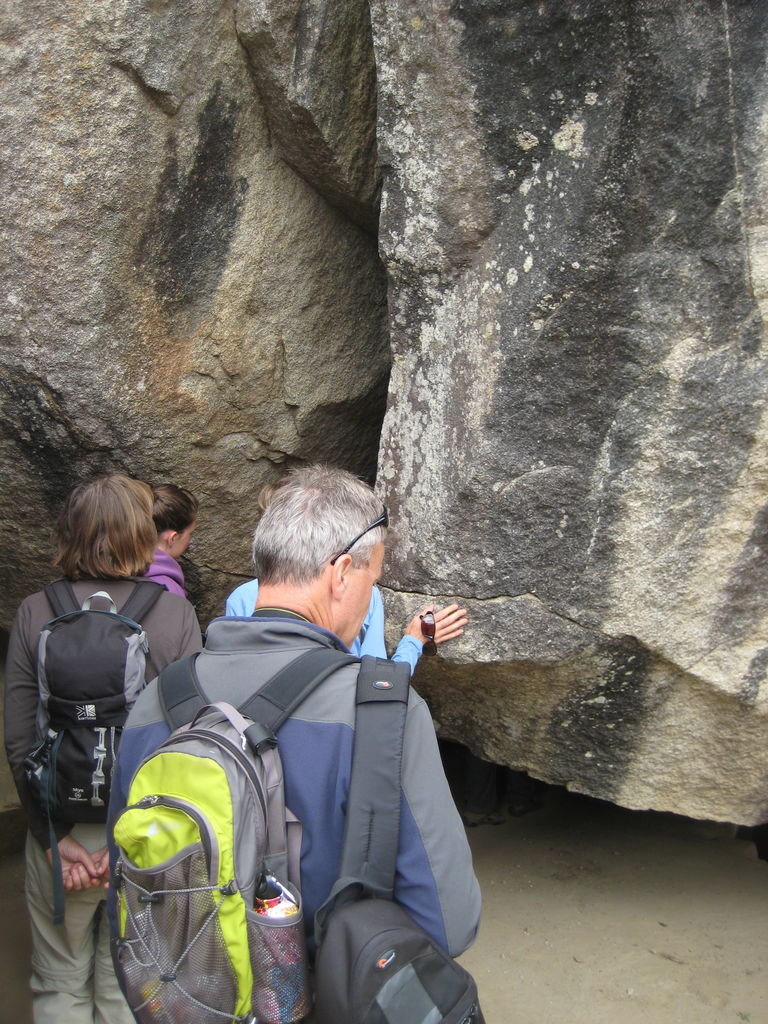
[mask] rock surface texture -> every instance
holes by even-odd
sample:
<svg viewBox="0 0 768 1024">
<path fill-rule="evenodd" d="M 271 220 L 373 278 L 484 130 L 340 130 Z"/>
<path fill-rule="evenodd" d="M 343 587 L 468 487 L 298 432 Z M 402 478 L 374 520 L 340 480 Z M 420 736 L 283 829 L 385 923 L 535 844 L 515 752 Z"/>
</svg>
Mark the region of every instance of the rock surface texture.
<svg viewBox="0 0 768 1024">
<path fill-rule="evenodd" d="M 3 624 L 7 626 L 18 601 L 50 575 L 50 522 L 74 482 L 97 470 L 123 470 L 153 482 L 171 480 L 192 488 L 202 501 L 199 528 L 187 565 L 202 622 L 223 610 L 223 596 L 249 574 L 249 540 L 258 488 L 297 460 L 337 461 L 373 478 L 389 368 L 385 280 L 370 227 L 377 219 L 378 186 L 373 147 L 375 94 L 368 8 L 359 2 L 291 4 L 134 0 L 122 3 L 49 1 L 31 8 L 7 5 L 2 31 L 2 165 L 7 194 L 0 216 L 3 230 L 0 353 L 0 456 L 5 484 L 0 495 L 0 556 L 10 578 L 2 593 Z M 354 97 L 340 94 L 336 53 L 339 21 L 343 21 L 349 59 L 360 65 Z M 333 166 L 328 154 L 341 133 L 345 147 Z"/>
<path fill-rule="evenodd" d="M 473 620 L 461 643 L 420 667 L 417 679 L 445 736 L 467 742 L 478 754 L 619 804 L 750 824 L 768 818 L 768 378 L 764 318 L 768 288 L 767 7 L 746 2 L 668 4 L 646 0 L 622 3 L 437 0 L 419 11 L 411 3 L 371 1 L 379 89 L 379 141 L 383 180 L 380 247 L 389 275 L 393 366 L 378 476 L 401 539 L 388 567 L 390 621 L 401 622 L 426 595 L 462 598 Z"/>
<path fill-rule="evenodd" d="M 0 606 L 6 627 L 19 600 L 50 576 L 50 521 L 73 483 L 96 470 L 115 470 L 189 486 L 202 500 L 199 527 L 186 567 L 202 623 L 222 610 L 225 593 L 249 574 L 248 540 L 258 488 L 298 461 L 325 459 L 373 477 L 392 358 L 377 483 L 399 534 L 385 581 L 392 637 L 425 599 L 465 601 L 473 619 L 464 638 L 419 668 L 418 681 L 444 734 L 489 758 L 613 802 L 749 824 L 768 819 L 768 369 L 763 312 L 768 302 L 768 6 L 748 0 L 671 4 L 656 0 L 433 0 L 417 5 L 399 0 L 125 0 L 7 6 L 0 35 L 4 201 L 0 322 L 0 557 L 7 571 Z"/>
</svg>

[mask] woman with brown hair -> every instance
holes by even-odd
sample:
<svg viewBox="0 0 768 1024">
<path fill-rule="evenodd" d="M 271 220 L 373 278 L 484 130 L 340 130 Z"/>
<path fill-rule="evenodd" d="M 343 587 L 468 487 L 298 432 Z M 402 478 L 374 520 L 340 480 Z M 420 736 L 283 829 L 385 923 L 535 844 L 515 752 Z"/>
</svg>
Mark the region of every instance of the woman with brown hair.
<svg viewBox="0 0 768 1024">
<path fill-rule="evenodd" d="M 196 527 L 198 502 L 191 492 L 174 484 L 165 483 L 153 486 L 153 517 L 157 533 L 157 542 L 152 561 L 146 573 L 148 578 L 162 584 L 172 593 L 187 597 L 183 570 L 178 560 L 187 550 Z"/>
<path fill-rule="evenodd" d="M 45 721 L 38 681 L 38 646 L 42 628 L 57 615 L 43 589 L 21 602 L 11 631 L 6 668 L 5 723 L 6 752 L 28 821 L 26 894 L 33 936 L 32 977 L 34 1024 L 133 1024 L 133 1017 L 117 985 L 109 950 L 109 929 L 104 905 L 108 865 L 105 824 L 49 822 L 34 796 L 25 772 L 24 760 L 41 740 L 41 722 Z M 87 608 L 99 591 L 121 610 L 132 597 L 150 562 L 158 538 L 152 516 L 152 492 L 146 484 L 121 474 L 109 474 L 78 485 L 68 497 L 57 524 L 58 548 L 54 563 L 69 581 L 77 602 Z M 201 632 L 192 606 L 184 599 L 162 590 L 140 622 L 149 645 L 145 658 L 145 681 L 154 678 L 166 665 L 201 648 Z M 52 862 L 60 861 L 65 892 L 63 925 L 54 924 Z M 56 850 L 52 851 L 50 826 L 55 830 Z M 144 589 L 154 586 L 143 580 Z"/>
</svg>

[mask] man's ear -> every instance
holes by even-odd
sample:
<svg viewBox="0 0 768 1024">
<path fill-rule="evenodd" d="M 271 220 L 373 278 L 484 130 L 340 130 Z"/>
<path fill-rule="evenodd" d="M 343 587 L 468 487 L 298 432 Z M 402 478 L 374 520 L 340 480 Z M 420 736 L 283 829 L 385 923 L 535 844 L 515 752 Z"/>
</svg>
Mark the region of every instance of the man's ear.
<svg viewBox="0 0 768 1024">
<path fill-rule="evenodd" d="M 331 573 L 331 588 L 334 599 L 339 601 L 345 595 L 349 581 L 349 577 L 352 566 L 352 558 L 350 554 L 346 553 L 339 556 L 333 564 L 329 566 Z"/>
</svg>

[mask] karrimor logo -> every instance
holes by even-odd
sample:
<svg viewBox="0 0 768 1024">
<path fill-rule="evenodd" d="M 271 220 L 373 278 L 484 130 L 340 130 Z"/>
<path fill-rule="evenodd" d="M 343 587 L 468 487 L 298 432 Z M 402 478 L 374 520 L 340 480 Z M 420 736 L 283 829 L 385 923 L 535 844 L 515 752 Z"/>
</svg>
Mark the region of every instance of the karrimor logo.
<svg viewBox="0 0 768 1024">
<path fill-rule="evenodd" d="M 96 711 L 95 704 L 87 704 L 83 705 L 76 705 L 76 717 L 78 721 L 90 721 L 96 719 Z"/>
</svg>

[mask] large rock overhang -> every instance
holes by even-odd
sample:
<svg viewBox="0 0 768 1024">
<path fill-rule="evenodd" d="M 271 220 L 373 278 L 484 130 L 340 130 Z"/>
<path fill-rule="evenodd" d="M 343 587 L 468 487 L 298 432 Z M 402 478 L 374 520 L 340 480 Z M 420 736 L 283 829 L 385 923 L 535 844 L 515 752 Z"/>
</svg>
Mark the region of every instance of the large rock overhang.
<svg viewBox="0 0 768 1024">
<path fill-rule="evenodd" d="M 753 824 L 768 817 L 768 647 L 766 640 L 768 561 L 768 379 L 763 312 L 766 294 L 766 13 L 749 4 L 622 4 L 437 2 L 427 18 L 406 4 L 371 3 L 379 83 L 379 144 L 384 177 L 379 245 L 389 274 L 393 368 L 379 462 L 379 483 L 400 536 L 389 560 L 390 620 L 403 621 L 426 595 L 466 602 L 472 618 L 464 639 L 419 669 L 416 683 L 428 698 L 442 733 L 491 759 L 625 805 Z"/>
</svg>

